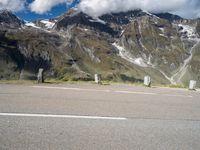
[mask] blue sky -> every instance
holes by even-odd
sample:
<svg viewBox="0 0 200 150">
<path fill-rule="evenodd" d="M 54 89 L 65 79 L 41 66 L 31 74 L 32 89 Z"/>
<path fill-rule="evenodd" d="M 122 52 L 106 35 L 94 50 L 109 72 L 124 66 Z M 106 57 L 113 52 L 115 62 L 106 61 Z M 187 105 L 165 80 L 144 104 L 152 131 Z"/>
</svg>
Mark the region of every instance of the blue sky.
<svg viewBox="0 0 200 150">
<path fill-rule="evenodd" d="M 31 11 L 28 9 L 27 8 L 29 4 L 33 2 L 33 0 L 27 0 L 27 3 L 25 4 L 27 7 L 21 11 L 15 12 L 15 13 L 18 17 L 23 19 L 27 21 L 33 21 L 39 19 L 48 19 L 56 17 L 60 15 L 65 12 L 72 7 L 74 7 L 78 2 L 79 4 L 79 0 L 75 0 L 71 3 L 68 5 L 64 4 L 66 3 L 59 4 L 55 6 L 51 9 L 52 10 L 43 14 L 41 14 L 35 13 Z"/>
<path fill-rule="evenodd" d="M 61 4 L 59 5 L 54 7 L 51 11 L 52 12 L 48 12 L 44 14 L 37 14 L 32 12 L 28 10 L 26 10 L 14 13 L 17 15 L 17 16 L 27 21 L 31 21 L 39 19 L 46 19 L 53 18 L 60 15 L 65 12 L 67 11 L 66 5 L 65 4 Z"/>
</svg>

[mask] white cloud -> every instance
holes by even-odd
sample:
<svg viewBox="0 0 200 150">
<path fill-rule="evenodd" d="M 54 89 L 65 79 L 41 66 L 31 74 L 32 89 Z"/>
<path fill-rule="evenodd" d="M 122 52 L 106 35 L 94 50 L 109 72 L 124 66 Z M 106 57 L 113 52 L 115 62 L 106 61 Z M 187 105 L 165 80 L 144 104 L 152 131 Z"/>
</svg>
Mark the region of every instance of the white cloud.
<svg viewBox="0 0 200 150">
<path fill-rule="evenodd" d="M 191 1 L 187 1 L 189 2 L 185 4 L 182 8 L 176 9 L 171 11 L 172 13 L 177 14 L 184 17 L 189 18 L 196 18 L 200 17 L 200 1 L 198 0 L 189 0 Z"/>
<path fill-rule="evenodd" d="M 0 10 L 6 9 L 14 12 L 20 11 L 24 9 L 25 7 L 26 0 L 0 0 Z"/>
<path fill-rule="evenodd" d="M 189 18 L 199 17 L 200 13 L 200 4 L 199 0 L 169 0 L 163 1 L 165 0 L 81 0 L 80 4 L 78 6 L 79 9 L 84 12 L 91 16 L 96 17 L 108 13 L 120 12 L 137 9 L 141 9 L 152 12 L 156 13 L 163 12 L 171 12 L 180 15 L 184 17 L 191 17 Z M 47 12 L 51 11 L 51 9 L 57 5 L 62 4 L 73 1 L 74 0 L 48 0 L 48 3 L 47 0 L 34 0 L 29 6 L 32 12 L 38 13 L 39 14 L 43 14 Z"/>
<path fill-rule="evenodd" d="M 67 3 L 67 2 L 71 2 L 73 0 L 48 0 L 48 3 L 47 0 L 34 0 L 29 6 L 29 7 L 31 11 L 36 13 L 39 14 L 43 14 L 47 12 L 51 11 L 52 8 L 60 4 Z"/>
<path fill-rule="evenodd" d="M 191 17 L 195 15 L 199 14 L 200 10 L 199 6 L 195 8 L 195 4 L 199 3 L 197 1 L 199 0 L 168 0 L 164 1 L 160 0 L 82 0 L 80 4 L 79 5 L 79 9 L 91 16 L 100 16 L 107 13 L 112 13 L 126 11 L 136 9 L 141 9 L 152 12 L 156 13 L 163 12 L 174 12 L 183 16 L 187 17 Z"/>
</svg>

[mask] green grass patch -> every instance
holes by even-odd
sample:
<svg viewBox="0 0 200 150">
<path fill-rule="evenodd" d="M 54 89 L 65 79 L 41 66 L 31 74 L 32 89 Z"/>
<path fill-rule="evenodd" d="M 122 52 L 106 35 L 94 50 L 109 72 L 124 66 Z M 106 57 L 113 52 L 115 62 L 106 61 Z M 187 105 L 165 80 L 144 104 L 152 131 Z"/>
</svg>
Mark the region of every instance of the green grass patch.
<svg viewBox="0 0 200 150">
<path fill-rule="evenodd" d="M 41 84 L 43 85 L 54 84 L 98 84 L 93 81 L 73 81 L 71 80 L 67 81 L 52 79 L 47 79 L 49 80 L 45 80 L 45 82 Z M 120 81 L 122 82 L 114 81 L 102 80 L 100 85 L 113 85 L 117 84 L 135 86 L 144 86 L 143 83 L 139 82 L 126 82 Z M 31 80 L 0 80 L 0 84 L 38 84 L 37 81 Z M 188 88 L 188 87 L 181 85 L 165 84 L 152 84 L 152 88 L 162 87 L 171 88 L 177 88 L 184 89 Z"/>
</svg>

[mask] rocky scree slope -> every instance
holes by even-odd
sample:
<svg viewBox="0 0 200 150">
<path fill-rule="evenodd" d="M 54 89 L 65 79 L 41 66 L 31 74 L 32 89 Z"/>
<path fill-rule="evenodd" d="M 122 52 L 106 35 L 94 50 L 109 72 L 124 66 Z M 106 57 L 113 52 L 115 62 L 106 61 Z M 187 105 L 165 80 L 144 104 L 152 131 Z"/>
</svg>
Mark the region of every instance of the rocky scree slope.
<svg viewBox="0 0 200 150">
<path fill-rule="evenodd" d="M 104 80 L 142 82 L 144 75 L 150 75 L 155 83 L 165 84 L 176 83 L 183 84 L 187 84 L 191 78 L 200 81 L 200 57 L 199 42 L 200 24 L 198 19 L 194 20 L 189 20 L 169 14 L 152 14 L 139 10 L 113 14 L 107 14 L 97 18 L 93 18 L 81 12 L 73 9 L 57 18 L 49 20 L 40 20 L 33 22 L 28 22 L 22 21 L 9 12 L 0 12 L 0 79 L 19 79 L 19 77 L 27 79 L 35 79 L 38 69 L 42 67 L 45 69 L 45 76 L 48 78 L 55 78 L 65 80 L 92 80 L 94 73 L 101 73 Z"/>
</svg>

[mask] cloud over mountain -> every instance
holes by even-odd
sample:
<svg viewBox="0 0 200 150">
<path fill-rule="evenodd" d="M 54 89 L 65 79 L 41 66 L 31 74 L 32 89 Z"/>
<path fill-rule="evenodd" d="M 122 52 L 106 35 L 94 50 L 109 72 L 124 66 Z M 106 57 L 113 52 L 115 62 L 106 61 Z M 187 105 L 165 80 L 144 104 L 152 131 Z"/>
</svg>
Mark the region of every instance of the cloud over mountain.
<svg viewBox="0 0 200 150">
<path fill-rule="evenodd" d="M 91 16 L 96 17 L 100 16 L 104 14 L 109 13 L 121 12 L 136 9 L 140 9 L 156 13 L 165 12 L 169 12 L 174 13 L 180 15 L 184 17 L 191 18 L 199 17 L 200 15 L 200 2 L 197 0 L 169 0 L 165 1 L 157 0 L 81 0 L 78 6 L 79 9 L 84 12 Z M 51 10 L 54 6 L 65 3 L 66 2 L 71 2 L 74 0 L 49 0 L 47 4 L 44 0 L 34 0 L 30 5 L 31 10 L 36 13 L 41 14 L 42 14 Z"/>
<path fill-rule="evenodd" d="M 93 17 L 97 17 L 107 13 L 125 12 L 126 11 L 136 9 L 140 9 L 155 13 L 166 12 L 174 13 L 183 17 L 189 18 L 193 18 L 200 17 L 200 1 L 198 0 L 169 0 L 165 1 L 159 0 L 47 0 L 34 0 L 27 5 L 27 0 L 0 0 L 0 10 L 3 9 L 8 9 L 15 12 L 22 10 L 25 8 L 25 4 L 32 12 L 39 14 L 44 14 L 51 11 L 53 7 L 54 7 L 61 4 L 69 3 L 74 1 L 79 2 L 78 6 L 77 7 L 82 11 Z"/>
<path fill-rule="evenodd" d="M 112 13 L 126 11 L 136 9 L 140 9 L 155 13 L 168 12 L 172 12 L 183 16 L 184 17 L 196 17 L 199 15 L 200 9 L 200 3 L 196 0 L 169 0 L 165 1 L 157 0 L 82 0 L 79 5 L 79 9 L 88 14 L 95 17 L 100 16 L 107 13 Z"/>
<path fill-rule="evenodd" d="M 50 11 L 51 9 L 57 5 L 61 4 L 66 2 L 66 0 L 48 0 L 48 2 L 45 1 L 47 0 L 34 0 L 29 6 L 29 7 L 31 11 L 39 14 L 43 14 Z"/>
<path fill-rule="evenodd" d="M 26 0 L 0 0 L 0 10 L 5 9 L 15 12 L 23 10 L 25 7 Z"/>
</svg>

